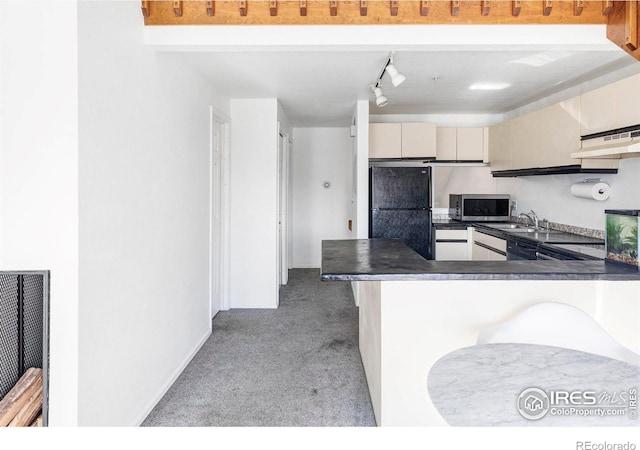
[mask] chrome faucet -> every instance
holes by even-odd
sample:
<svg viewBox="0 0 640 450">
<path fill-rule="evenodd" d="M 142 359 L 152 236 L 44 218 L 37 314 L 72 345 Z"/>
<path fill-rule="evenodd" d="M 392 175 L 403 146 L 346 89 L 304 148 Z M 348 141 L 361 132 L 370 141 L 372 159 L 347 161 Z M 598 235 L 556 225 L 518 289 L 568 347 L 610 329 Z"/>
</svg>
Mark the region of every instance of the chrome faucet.
<svg viewBox="0 0 640 450">
<path fill-rule="evenodd" d="M 530 220 L 532 225 L 537 229 L 539 228 L 539 219 L 536 213 L 532 210 L 531 209 L 529 213 L 520 213 L 518 217 L 522 217 L 523 216 L 529 219 Z"/>
</svg>

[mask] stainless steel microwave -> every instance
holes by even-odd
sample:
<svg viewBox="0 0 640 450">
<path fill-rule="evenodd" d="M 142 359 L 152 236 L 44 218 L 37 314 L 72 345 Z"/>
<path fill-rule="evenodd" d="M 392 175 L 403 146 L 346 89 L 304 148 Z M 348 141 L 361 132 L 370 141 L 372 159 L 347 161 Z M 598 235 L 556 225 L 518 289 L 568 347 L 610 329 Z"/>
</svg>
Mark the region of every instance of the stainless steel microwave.
<svg viewBox="0 0 640 450">
<path fill-rule="evenodd" d="M 511 203 L 510 195 L 506 194 L 450 194 L 449 198 L 451 211 L 453 219 L 463 221 L 489 222 L 494 221 L 506 221 L 510 220 Z"/>
</svg>

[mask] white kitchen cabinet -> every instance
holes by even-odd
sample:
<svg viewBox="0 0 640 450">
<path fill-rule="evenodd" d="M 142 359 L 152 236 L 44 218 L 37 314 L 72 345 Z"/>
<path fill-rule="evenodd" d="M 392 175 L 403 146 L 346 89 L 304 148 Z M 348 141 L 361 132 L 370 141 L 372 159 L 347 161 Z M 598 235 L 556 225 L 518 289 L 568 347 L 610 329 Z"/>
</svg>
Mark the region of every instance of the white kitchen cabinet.
<svg viewBox="0 0 640 450">
<path fill-rule="evenodd" d="M 416 122 L 414 123 L 371 123 L 369 126 L 369 158 L 434 158 L 436 155 L 436 127 L 434 123 L 422 122 Z"/>
<path fill-rule="evenodd" d="M 462 161 L 482 161 L 484 158 L 484 128 L 480 127 L 459 127 L 456 129 L 457 143 L 457 160 Z"/>
<path fill-rule="evenodd" d="M 538 110 L 511 120 L 511 138 L 510 142 L 512 165 L 512 169 L 526 169 L 540 167 L 540 149 L 539 144 L 542 130 L 541 127 L 541 111 Z"/>
<path fill-rule="evenodd" d="M 580 120 L 581 128 L 580 135 L 586 135 L 606 131 L 615 128 L 614 101 L 615 84 L 610 84 L 600 88 L 587 92 L 581 95 L 580 100 L 581 104 L 580 109 Z"/>
<path fill-rule="evenodd" d="M 502 239 L 479 232 L 476 228 L 471 234 L 473 243 L 472 248 L 472 260 L 487 261 L 506 261 L 507 259 L 506 253 L 507 245 L 506 240 Z"/>
<path fill-rule="evenodd" d="M 436 158 L 436 124 L 427 122 L 401 123 L 401 156 L 404 158 Z"/>
<path fill-rule="evenodd" d="M 399 123 L 369 123 L 369 158 L 402 158 L 401 147 L 402 125 Z"/>
<path fill-rule="evenodd" d="M 640 124 L 640 74 L 633 76 L 614 83 L 614 97 L 613 101 L 614 109 L 614 126 L 611 128 L 621 128 Z"/>
<path fill-rule="evenodd" d="M 490 127 L 488 132 L 489 136 L 488 144 L 489 148 L 489 160 L 491 171 L 498 171 L 509 170 L 512 168 L 511 157 L 511 120 L 508 120 Z"/>
<path fill-rule="evenodd" d="M 453 127 L 437 127 L 436 135 L 437 155 L 435 159 L 445 161 L 452 161 L 457 159 L 457 128 Z"/>
<path fill-rule="evenodd" d="M 435 259 L 441 261 L 461 261 L 470 259 L 469 258 L 468 230 L 465 229 L 461 230 L 435 230 Z"/>
<path fill-rule="evenodd" d="M 580 160 L 571 158 L 571 153 L 579 151 L 581 147 L 580 134 L 580 97 L 575 97 L 541 110 L 540 115 L 541 125 L 538 138 L 539 162 L 539 167 L 550 167 L 580 164 Z"/>
</svg>

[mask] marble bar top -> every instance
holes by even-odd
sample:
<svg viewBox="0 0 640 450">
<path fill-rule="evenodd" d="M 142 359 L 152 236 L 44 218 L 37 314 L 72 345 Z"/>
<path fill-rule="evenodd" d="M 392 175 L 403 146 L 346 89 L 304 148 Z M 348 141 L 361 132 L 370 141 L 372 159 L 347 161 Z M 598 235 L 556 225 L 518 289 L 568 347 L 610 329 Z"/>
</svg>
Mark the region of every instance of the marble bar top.
<svg viewBox="0 0 640 450">
<path fill-rule="evenodd" d="M 432 367 L 427 378 L 427 389 L 434 406 L 450 426 L 640 426 L 637 407 L 631 400 L 638 395 L 637 389 L 640 384 L 640 367 L 608 357 L 571 349 L 532 344 L 497 343 L 472 346 L 456 350 L 440 358 Z M 578 392 L 571 401 L 555 396 L 554 392 Z M 583 392 L 590 392 L 583 398 Z"/>
<path fill-rule="evenodd" d="M 322 240 L 322 256 L 321 279 L 325 281 L 362 281 L 369 280 L 392 281 L 427 280 L 633 280 L 640 281 L 640 271 L 602 261 L 438 261 L 426 260 L 400 241 L 393 239 L 360 239 L 358 240 Z"/>
</svg>

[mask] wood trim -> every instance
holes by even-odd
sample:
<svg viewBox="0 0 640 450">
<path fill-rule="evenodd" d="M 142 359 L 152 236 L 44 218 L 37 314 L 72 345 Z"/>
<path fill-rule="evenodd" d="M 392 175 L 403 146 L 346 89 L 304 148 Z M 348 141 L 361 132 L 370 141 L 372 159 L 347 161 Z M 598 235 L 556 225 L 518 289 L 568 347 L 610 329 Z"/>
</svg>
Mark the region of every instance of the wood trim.
<svg viewBox="0 0 640 450">
<path fill-rule="evenodd" d="M 270 0 L 270 16 L 277 16 L 277 1 L 275 0 Z"/>
<path fill-rule="evenodd" d="M 624 50 L 636 59 L 640 61 L 640 43 L 638 40 L 639 32 L 640 12 L 638 6 L 638 1 L 634 0 L 630 1 L 615 1 L 608 17 L 607 32 L 607 38 Z"/>
<path fill-rule="evenodd" d="M 551 13 L 553 8 L 553 4 L 552 0 L 545 0 L 544 3 L 543 15 L 545 16 L 549 16 Z"/>
<path fill-rule="evenodd" d="M 391 0 L 390 3 L 390 15 L 393 16 L 397 16 L 398 14 L 398 0 Z"/>
<path fill-rule="evenodd" d="M 360 5 L 360 15 L 362 16 L 366 16 L 367 14 L 367 0 L 361 0 Z"/>
<path fill-rule="evenodd" d="M 608 17 L 603 15 L 607 2 L 591 0 L 584 0 L 581 15 L 575 15 L 576 1 L 558 0 L 552 3 L 553 13 L 548 16 L 543 15 L 544 7 L 549 1 L 520 0 L 508 1 L 454 1 L 433 0 L 429 2 L 414 0 L 396 0 L 397 15 L 392 15 L 391 3 L 385 1 L 321 0 L 277 0 L 277 15 L 272 15 L 272 1 L 258 0 L 230 1 L 222 0 L 213 2 L 182 0 L 182 16 L 176 16 L 173 9 L 174 1 L 148 0 L 148 14 L 144 19 L 145 25 L 224 25 L 343 24 L 353 25 L 360 24 L 558 24 L 608 24 Z"/>
<path fill-rule="evenodd" d="M 609 16 L 611 11 L 613 8 L 613 1 L 611 0 L 607 1 L 603 1 L 603 15 L 605 16 Z"/>
</svg>

